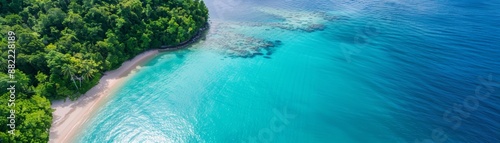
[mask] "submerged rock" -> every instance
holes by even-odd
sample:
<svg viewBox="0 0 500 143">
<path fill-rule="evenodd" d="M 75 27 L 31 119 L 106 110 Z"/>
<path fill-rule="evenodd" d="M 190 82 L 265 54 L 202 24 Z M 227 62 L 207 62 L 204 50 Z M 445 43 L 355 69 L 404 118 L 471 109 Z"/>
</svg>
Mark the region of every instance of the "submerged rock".
<svg viewBox="0 0 500 143">
<path fill-rule="evenodd" d="M 210 40 L 205 41 L 211 46 L 207 46 L 221 51 L 220 53 L 227 57 L 236 58 L 251 58 L 261 56 L 271 55 L 275 50 L 277 46 L 282 44 L 282 41 L 278 40 L 272 41 L 242 34 L 241 33 L 233 32 L 233 29 L 238 29 L 238 27 L 247 26 L 247 24 L 241 23 L 240 25 L 233 23 L 229 24 L 213 24 L 214 29 L 220 30 L 216 33 L 213 33 L 206 38 Z"/>
<path fill-rule="evenodd" d="M 292 10 L 278 9 L 265 7 L 261 7 L 256 9 L 260 10 L 259 11 L 273 15 L 280 18 L 284 21 L 273 23 L 267 25 L 270 26 L 275 27 L 287 30 L 296 31 L 298 30 L 307 32 L 311 32 L 323 30 L 327 27 L 323 24 L 336 19 L 336 16 L 325 12 L 318 12 L 302 11 Z"/>
</svg>

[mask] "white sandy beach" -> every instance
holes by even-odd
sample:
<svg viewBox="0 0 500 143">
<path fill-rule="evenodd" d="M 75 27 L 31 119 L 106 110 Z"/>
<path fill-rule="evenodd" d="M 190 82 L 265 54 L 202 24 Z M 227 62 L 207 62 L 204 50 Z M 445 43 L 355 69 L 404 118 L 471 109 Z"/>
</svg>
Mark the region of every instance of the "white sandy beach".
<svg viewBox="0 0 500 143">
<path fill-rule="evenodd" d="M 109 96 L 111 94 L 127 80 L 130 75 L 131 71 L 135 70 L 139 66 L 159 53 L 159 50 L 151 50 L 143 53 L 130 60 L 125 62 L 116 70 L 106 72 L 97 85 L 95 86 L 75 101 L 65 100 L 53 101 L 51 107 L 54 108 L 52 125 L 50 129 L 50 136 L 49 143 L 64 143 L 71 142 L 75 134 L 78 133 L 83 124 L 84 124 L 97 108 L 104 103 L 105 103 Z"/>
</svg>

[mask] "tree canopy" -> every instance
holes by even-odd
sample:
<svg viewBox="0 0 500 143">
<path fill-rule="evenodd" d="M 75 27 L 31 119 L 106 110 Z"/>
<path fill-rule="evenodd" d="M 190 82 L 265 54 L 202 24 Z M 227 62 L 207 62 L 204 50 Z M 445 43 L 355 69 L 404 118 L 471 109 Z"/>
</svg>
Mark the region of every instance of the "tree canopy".
<svg viewBox="0 0 500 143">
<path fill-rule="evenodd" d="M 7 100 L 0 100 L 1 117 L 0 122 L 0 140 L 10 142 L 47 142 L 52 118 L 52 111 L 49 100 L 70 98 L 74 99 L 87 91 L 96 84 L 104 72 L 116 68 L 123 62 L 148 49 L 176 45 L 190 39 L 207 23 L 208 11 L 203 1 L 197 0 L 59 0 L 0 0 L 0 33 L 2 33 L 0 45 L 3 51 L 7 51 L 7 35 L 8 31 L 16 32 L 16 76 L 19 86 L 16 90 L 16 118 L 16 136 L 9 135 L 6 118 L 10 113 L 10 108 L 6 107 Z M 1 52 L 0 64 L 1 70 L 0 77 L 2 89 L 0 93 L 1 99 L 7 99 L 10 94 L 7 90 L 7 52 Z"/>
</svg>

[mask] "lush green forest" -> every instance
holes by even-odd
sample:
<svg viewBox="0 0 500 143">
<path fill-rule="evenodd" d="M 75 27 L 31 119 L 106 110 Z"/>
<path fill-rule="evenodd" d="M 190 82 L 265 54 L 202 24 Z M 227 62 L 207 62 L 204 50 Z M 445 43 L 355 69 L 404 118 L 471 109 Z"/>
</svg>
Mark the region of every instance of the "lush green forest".
<svg viewBox="0 0 500 143">
<path fill-rule="evenodd" d="M 203 1 L 197 0 L 0 0 L 0 25 L 2 56 L 0 60 L 0 86 L 1 90 L 0 105 L 0 142 L 48 142 L 52 118 L 49 100 L 69 98 L 74 99 L 84 93 L 96 84 L 104 72 L 118 67 L 123 62 L 148 49 L 175 45 L 190 39 L 207 23 L 208 11 Z M 8 69 L 8 31 L 13 31 L 15 35 L 15 63 L 16 67 L 15 74 L 15 106 L 8 106 L 11 93 L 6 89 L 10 87 Z M 15 135 L 9 134 L 8 118 L 11 108 L 15 109 Z"/>
</svg>

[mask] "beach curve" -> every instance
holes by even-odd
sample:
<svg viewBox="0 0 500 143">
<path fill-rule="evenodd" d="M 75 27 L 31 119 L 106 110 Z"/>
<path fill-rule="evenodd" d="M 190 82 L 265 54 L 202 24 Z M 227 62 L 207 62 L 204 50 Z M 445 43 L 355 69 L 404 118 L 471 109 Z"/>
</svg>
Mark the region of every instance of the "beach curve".
<svg viewBox="0 0 500 143">
<path fill-rule="evenodd" d="M 71 142 L 77 132 L 99 106 L 95 106 L 105 103 L 106 99 L 130 77 L 132 71 L 154 57 L 159 53 L 158 48 L 141 53 L 132 59 L 125 62 L 117 69 L 105 72 L 104 76 L 100 79 L 98 84 L 74 101 L 68 100 L 58 100 L 52 102 L 51 108 L 56 110 L 52 113 L 53 117 L 52 125 L 50 129 L 49 143 Z"/>
</svg>

